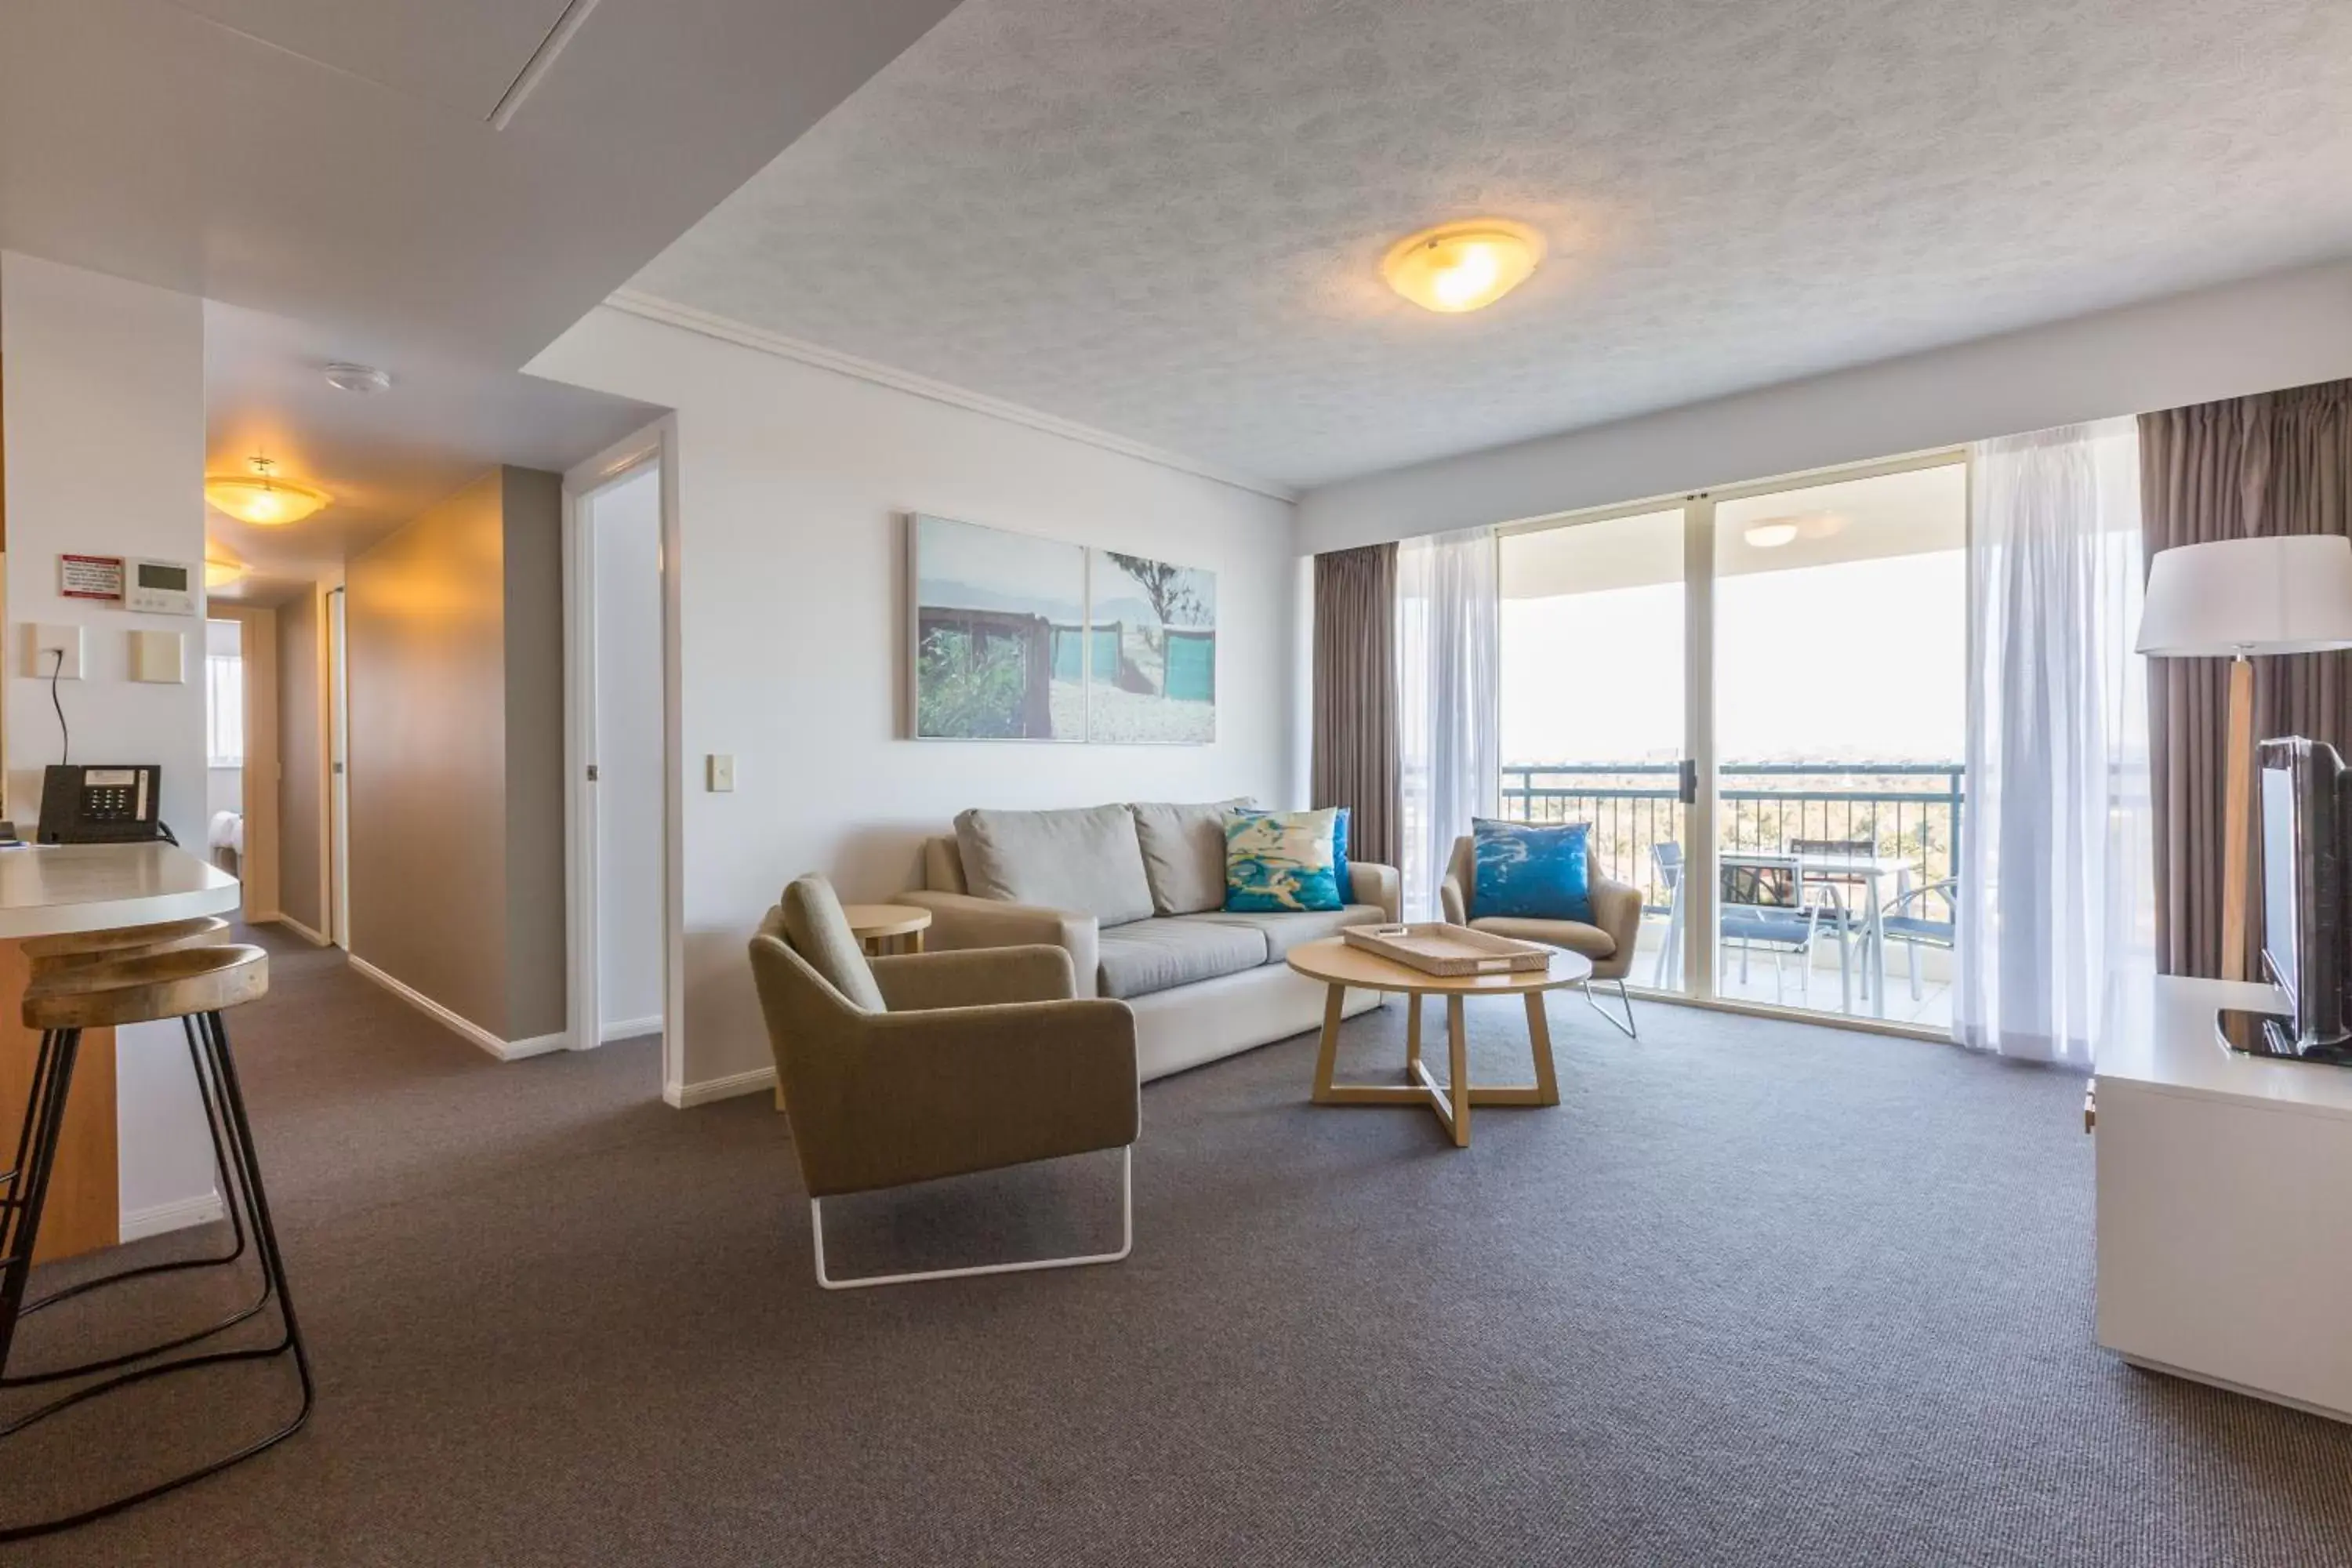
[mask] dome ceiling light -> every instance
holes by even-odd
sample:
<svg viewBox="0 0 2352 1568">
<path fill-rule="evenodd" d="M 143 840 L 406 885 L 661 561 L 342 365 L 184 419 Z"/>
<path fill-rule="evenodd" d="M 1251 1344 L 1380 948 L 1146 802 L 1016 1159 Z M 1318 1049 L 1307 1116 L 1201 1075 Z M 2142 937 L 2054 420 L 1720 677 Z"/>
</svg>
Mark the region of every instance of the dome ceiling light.
<svg viewBox="0 0 2352 1568">
<path fill-rule="evenodd" d="M 1461 313 L 1479 310 L 1503 298 L 1530 277 L 1545 253 L 1543 240 L 1534 229 L 1508 219 L 1483 218 L 1440 225 L 1401 239 L 1389 251 L 1381 267 L 1383 278 L 1402 298 L 1436 313 Z"/>
<path fill-rule="evenodd" d="M 277 478 L 275 460 L 257 455 L 249 459 L 249 474 L 207 476 L 204 486 L 208 504 L 246 523 L 260 526 L 278 526 L 298 522 L 330 503 L 332 498 L 325 491 Z"/>
<path fill-rule="evenodd" d="M 245 575 L 246 566 L 224 545 L 207 540 L 204 560 L 205 582 L 207 591 L 226 587 L 236 583 Z"/>
<path fill-rule="evenodd" d="M 363 395 L 387 391 L 394 383 L 388 372 L 377 367 L 349 362 L 332 362 L 324 366 L 324 375 L 329 384 L 337 390 Z"/>
<path fill-rule="evenodd" d="M 1757 549 L 1780 548 L 1800 539 L 1817 540 L 1832 536 L 1845 529 L 1847 519 L 1841 514 L 1828 510 L 1768 518 L 1747 527 L 1741 533 L 1745 542 Z"/>
</svg>

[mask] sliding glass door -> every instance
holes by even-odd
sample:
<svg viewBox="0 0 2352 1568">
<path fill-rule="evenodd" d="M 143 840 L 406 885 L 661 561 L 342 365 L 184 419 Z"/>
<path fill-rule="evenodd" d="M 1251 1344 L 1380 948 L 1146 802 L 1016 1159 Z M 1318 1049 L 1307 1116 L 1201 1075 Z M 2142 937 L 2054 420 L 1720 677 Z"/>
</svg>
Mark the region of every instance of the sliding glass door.
<svg viewBox="0 0 2352 1568">
<path fill-rule="evenodd" d="M 1965 807 L 1966 468 L 1948 462 L 1717 500 L 1714 530 L 1717 808 L 1723 949 L 1718 994 L 1728 998 L 1941 1027 L 1948 1024 L 1948 980 L 1957 919 L 1948 879 Z"/>
<path fill-rule="evenodd" d="M 1609 874 L 1643 890 L 1645 913 L 1632 983 L 1669 991 L 1683 987 L 1675 897 L 1684 869 L 1694 771 L 1688 752 L 1686 520 L 1678 507 L 1504 535 L 1500 544 L 1502 635 L 1500 810 L 1508 818 L 1538 823 L 1589 822 L 1595 861 Z"/>
<path fill-rule="evenodd" d="M 1796 486 L 1756 486 L 1691 496 L 1674 505 L 1525 525 L 1503 537 L 1502 813 L 1523 820 L 1591 822 L 1595 856 L 1608 874 L 1643 888 L 1646 913 L 1633 983 L 1692 997 L 1944 1028 L 1958 917 L 1949 881 L 1967 813 L 1964 768 L 1966 468 L 1957 454 L 1846 471 Z"/>
</svg>

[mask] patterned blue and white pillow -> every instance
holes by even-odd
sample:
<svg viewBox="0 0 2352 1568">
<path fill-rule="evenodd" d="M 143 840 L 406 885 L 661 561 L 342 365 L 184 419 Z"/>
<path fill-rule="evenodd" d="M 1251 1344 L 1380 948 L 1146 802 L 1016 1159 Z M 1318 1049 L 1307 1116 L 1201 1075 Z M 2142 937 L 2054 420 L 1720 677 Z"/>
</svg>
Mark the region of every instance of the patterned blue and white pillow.
<svg viewBox="0 0 2352 1568">
<path fill-rule="evenodd" d="M 1475 881 L 1470 915 L 1592 922 L 1589 879 L 1589 825 L 1538 826 L 1480 818 L 1472 823 Z"/>
<path fill-rule="evenodd" d="M 1326 808 L 1318 811 L 1283 813 L 1230 809 L 1225 816 L 1227 866 L 1225 910 L 1232 912 L 1288 912 L 1339 910 L 1344 902 L 1337 873 L 1337 809 Z"/>
</svg>

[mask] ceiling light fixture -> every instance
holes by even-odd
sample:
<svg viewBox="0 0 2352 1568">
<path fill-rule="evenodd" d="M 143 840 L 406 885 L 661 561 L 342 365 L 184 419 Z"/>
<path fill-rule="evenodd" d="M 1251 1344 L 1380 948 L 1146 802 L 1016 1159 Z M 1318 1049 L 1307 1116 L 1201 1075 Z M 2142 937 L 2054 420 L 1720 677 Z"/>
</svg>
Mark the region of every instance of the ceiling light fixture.
<svg viewBox="0 0 2352 1568">
<path fill-rule="evenodd" d="M 205 587 L 209 590 L 223 588 L 235 583 L 243 577 L 247 568 L 225 546 L 207 541 L 204 561 Z"/>
<path fill-rule="evenodd" d="M 1542 237 L 1528 226 L 1507 219 L 1485 218 L 1441 225 L 1406 237 L 1391 247 L 1381 265 L 1382 276 L 1402 297 L 1435 313 L 1460 313 L 1478 310 L 1503 298 L 1530 276 L 1545 253 Z"/>
<path fill-rule="evenodd" d="M 381 368 L 350 362 L 334 362 L 325 365 L 324 375 L 330 385 L 340 391 L 363 395 L 387 391 L 393 384 L 391 374 Z"/>
<path fill-rule="evenodd" d="M 208 503 L 236 520 L 258 526 L 278 526 L 299 521 L 329 504 L 332 498 L 327 492 L 275 477 L 275 460 L 257 455 L 249 459 L 250 474 L 207 476 L 204 491 Z"/>
<path fill-rule="evenodd" d="M 1776 521 L 1750 525 L 1743 532 L 1744 541 L 1755 549 L 1778 549 L 1794 542 L 1799 536 L 1799 525 L 1793 521 Z"/>
</svg>

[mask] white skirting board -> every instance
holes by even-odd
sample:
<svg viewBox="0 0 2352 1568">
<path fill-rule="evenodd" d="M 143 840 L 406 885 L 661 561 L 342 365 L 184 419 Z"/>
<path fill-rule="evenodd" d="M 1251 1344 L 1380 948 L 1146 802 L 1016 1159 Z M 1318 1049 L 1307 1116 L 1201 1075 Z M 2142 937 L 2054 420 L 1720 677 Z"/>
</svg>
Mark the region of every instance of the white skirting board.
<svg viewBox="0 0 2352 1568">
<path fill-rule="evenodd" d="M 569 1035 L 560 1032 L 520 1040 L 504 1040 L 353 954 L 346 959 L 352 971 L 384 988 L 468 1041 L 501 1060 L 514 1060 L 569 1048 Z"/>
<path fill-rule="evenodd" d="M 774 1068 L 770 1067 L 687 1085 L 665 1085 L 664 1100 L 672 1107 L 684 1109 L 745 1095 L 772 1091 L 775 1082 Z"/>
<path fill-rule="evenodd" d="M 203 1194 L 137 1210 L 125 1210 L 119 1216 L 119 1239 L 123 1244 L 213 1222 L 225 1216 L 225 1205 L 216 1188 Z"/>
<path fill-rule="evenodd" d="M 600 1041 L 605 1043 L 661 1034 L 664 1020 L 660 1015 L 646 1017 L 617 1021 L 604 1025 L 600 1032 Z"/>
<path fill-rule="evenodd" d="M 330 944 L 325 936 L 283 912 L 279 912 L 273 915 L 257 918 L 277 923 L 292 931 L 314 946 L 323 947 Z"/>
</svg>

